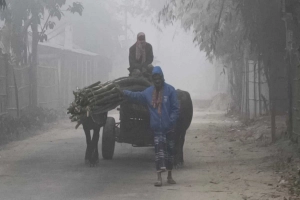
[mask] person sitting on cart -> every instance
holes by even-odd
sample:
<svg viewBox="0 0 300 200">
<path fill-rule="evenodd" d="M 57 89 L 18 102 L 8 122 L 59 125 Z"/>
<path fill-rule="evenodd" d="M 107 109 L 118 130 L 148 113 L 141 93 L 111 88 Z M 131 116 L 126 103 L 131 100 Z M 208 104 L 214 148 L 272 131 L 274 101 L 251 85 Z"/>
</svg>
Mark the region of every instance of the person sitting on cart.
<svg viewBox="0 0 300 200">
<path fill-rule="evenodd" d="M 154 86 L 151 86 L 141 92 L 133 92 L 125 90 L 121 92 L 128 100 L 138 102 L 147 106 L 150 114 L 150 126 L 152 131 L 154 135 L 155 155 L 155 159 L 156 167 L 158 178 L 157 182 L 155 182 L 154 186 L 162 186 L 162 180 L 161 173 L 167 170 L 168 172 L 167 182 L 170 184 L 177 184 L 173 179 L 172 174 L 174 155 L 175 137 L 175 131 L 174 131 L 176 122 L 179 116 L 179 106 L 177 98 L 177 93 L 173 86 L 165 83 L 164 76 L 162 70 L 159 66 L 153 67 L 152 76 Z"/>
<path fill-rule="evenodd" d="M 129 62 L 130 66 L 128 69 L 130 73 L 129 76 L 132 76 L 133 73 L 143 73 L 141 74 L 147 73 L 148 66 L 153 62 L 153 54 L 152 45 L 146 42 L 146 38 L 144 32 L 143 34 L 142 32 L 137 35 L 137 39 L 136 43 L 132 46 L 130 47 L 129 52 Z"/>
</svg>

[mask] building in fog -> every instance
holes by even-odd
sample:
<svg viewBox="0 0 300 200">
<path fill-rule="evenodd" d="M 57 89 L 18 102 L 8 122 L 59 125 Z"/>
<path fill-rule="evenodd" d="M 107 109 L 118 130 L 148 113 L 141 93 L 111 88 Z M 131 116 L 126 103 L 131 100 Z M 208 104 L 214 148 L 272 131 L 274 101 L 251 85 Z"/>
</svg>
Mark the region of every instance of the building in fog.
<svg viewBox="0 0 300 200">
<path fill-rule="evenodd" d="M 107 81 L 112 67 L 111 61 L 107 58 L 98 54 L 84 50 L 73 44 L 72 35 L 72 27 L 66 26 L 61 34 L 48 35 L 48 41 L 39 43 L 38 50 L 37 84 L 38 92 L 38 106 L 49 108 L 59 109 L 67 107 L 74 99 L 73 91 L 77 88 L 82 88 L 98 81 L 104 82 Z M 30 86 L 31 82 L 29 76 L 30 72 L 30 68 L 29 64 L 23 64 L 19 66 L 11 66 L 4 61 L 4 54 L 0 53 L 0 71 L 2 75 L 0 78 L 1 85 L 0 90 L 0 114 L 9 113 L 15 116 L 20 112 L 29 107 L 30 103 Z M 31 35 L 29 32 L 29 51 L 31 48 Z M 5 52 L 4 46 L 1 42 L 0 48 Z"/>
<path fill-rule="evenodd" d="M 73 92 L 77 88 L 82 88 L 98 81 L 104 82 L 107 81 L 112 67 L 111 61 L 105 57 L 82 49 L 73 44 L 72 26 L 66 26 L 61 38 L 47 42 L 39 43 L 39 48 L 38 89 L 38 98 L 39 106 L 54 108 L 58 106 L 66 106 L 74 99 Z"/>
</svg>

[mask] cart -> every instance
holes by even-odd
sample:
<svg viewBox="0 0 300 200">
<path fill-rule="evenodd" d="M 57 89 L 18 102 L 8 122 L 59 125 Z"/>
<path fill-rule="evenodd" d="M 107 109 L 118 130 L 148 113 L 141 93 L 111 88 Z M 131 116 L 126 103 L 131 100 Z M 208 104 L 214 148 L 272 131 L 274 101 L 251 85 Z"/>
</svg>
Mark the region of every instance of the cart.
<svg viewBox="0 0 300 200">
<path fill-rule="evenodd" d="M 121 104 L 117 110 L 119 111 L 119 116 L 120 122 L 116 123 L 114 117 L 108 117 L 106 123 L 103 128 L 102 143 L 102 157 L 105 159 L 112 159 L 113 157 L 115 146 L 115 142 L 132 144 L 132 146 L 137 147 L 143 147 L 154 146 L 153 135 L 150 129 L 150 116 L 147 107 L 142 105 L 129 102 L 124 102 L 126 103 Z"/>
</svg>

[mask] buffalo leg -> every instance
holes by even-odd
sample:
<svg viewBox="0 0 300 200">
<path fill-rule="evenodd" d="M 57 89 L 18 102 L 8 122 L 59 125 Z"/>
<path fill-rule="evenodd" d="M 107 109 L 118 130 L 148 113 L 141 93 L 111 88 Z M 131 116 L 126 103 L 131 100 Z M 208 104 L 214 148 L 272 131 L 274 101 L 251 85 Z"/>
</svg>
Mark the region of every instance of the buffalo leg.
<svg viewBox="0 0 300 200">
<path fill-rule="evenodd" d="M 90 130 L 84 129 L 84 130 L 86 137 L 86 142 L 87 146 L 85 156 L 85 161 L 88 162 L 91 158 L 91 142 L 92 144 Z"/>
<path fill-rule="evenodd" d="M 179 130 L 178 132 L 178 128 L 176 132 L 175 130 L 175 142 L 174 157 L 174 166 L 177 167 L 178 167 L 179 163 L 180 145 L 181 147 L 180 140 L 180 134 L 181 134 Z"/>
<path fill-rule="evenodd" d="M 177 166 L 177 167 L 183 164 L 184 161 L 183 156 L 183 148 L 185 140 L 185 137 L 186 131 L 183 130 L 179 128 L 180 129 L 177 129 L 176 133 L 175 154 L 174 159 L 175 157 L 174 162 L 175 166 Z"/>
<path fill-rule="evenodd" d="M 185 139 L 186 131 L 182 131 L 181 133 L 179 145 L 179 153 L 178 160 L 179 158 L 178 162 L 181 164 L 185 163 L 184 162 L 183 153 L 183 148 L 185 141 Z"/>
<path fill-rule="evenodd" d="M 91 154 L 90 161 L 91 165 L 95 165 L 99 160 L 98 146 L 99 138 L 100 127 L 96 127 L 98 128 L 93 129 L 93 136 L 91 144 Z"/>
</svg>

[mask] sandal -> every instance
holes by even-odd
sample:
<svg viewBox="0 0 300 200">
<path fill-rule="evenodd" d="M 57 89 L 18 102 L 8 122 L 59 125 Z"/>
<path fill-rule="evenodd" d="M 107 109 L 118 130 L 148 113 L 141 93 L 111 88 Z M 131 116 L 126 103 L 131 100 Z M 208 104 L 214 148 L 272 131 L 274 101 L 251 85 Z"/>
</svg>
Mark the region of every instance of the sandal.
<svg viewBox="0 0 300 200">
<path fill-rule="evenodd" d="M 167 183 L 172 184 L 176 184 L 176 182 L 171 178 L 169 179 L 167 179 Z"/>
<path fill-rule="evenodd" d="M 162 181 L 156 181 L 154 184 L 154 186 L 159 187 L 163 186 L 162 185 Z"/>
</svg>

